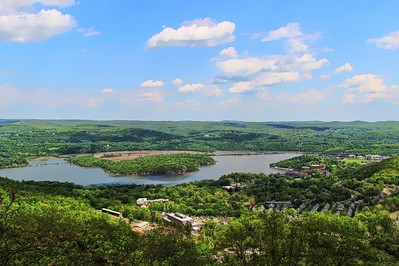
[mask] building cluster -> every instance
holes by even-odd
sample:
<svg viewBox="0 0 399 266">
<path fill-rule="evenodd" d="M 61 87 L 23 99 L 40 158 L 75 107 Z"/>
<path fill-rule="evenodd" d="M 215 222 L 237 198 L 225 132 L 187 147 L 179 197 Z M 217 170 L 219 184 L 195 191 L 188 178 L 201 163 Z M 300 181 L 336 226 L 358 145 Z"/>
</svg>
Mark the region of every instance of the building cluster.
<svg viewBox="0 0 399 266">
<path fill-rule="evenodd" d="M 373 154 L 368 154 L 364 156 L 360 155 L 350 154 L 346 156 L 344 156 L 344 155 L 340 157 L 354 159 L 359 159 L 364 160 L 378 162 L 387 159 L 391 158 L 392 157 L 379 155 Z"/>
<path fill-rule="evenodd" d="M 328 170 L 327 172 L 325 165 L 321 164 L 310 164 L 312 165 L 303 166 L 301 167 L 301 171 L 289 170 L 286 171 L 285 175 L 288 176 L 299 178 L 301 178 L 309 176 L 310 173 L 314 171 L 319 171 L 322 175 L 326 175 L 328 174 Z"/>
<path fill-rule="evenodd" d="M 169 202 L 169 199 L 156 199 L 150 200 L 146 198 L 138 198 L 136 201 L 137 205 L 141 207 L 146 207 L 151 203 L 156 202 L 160 202 L 165 203 Z"/>
</svg>

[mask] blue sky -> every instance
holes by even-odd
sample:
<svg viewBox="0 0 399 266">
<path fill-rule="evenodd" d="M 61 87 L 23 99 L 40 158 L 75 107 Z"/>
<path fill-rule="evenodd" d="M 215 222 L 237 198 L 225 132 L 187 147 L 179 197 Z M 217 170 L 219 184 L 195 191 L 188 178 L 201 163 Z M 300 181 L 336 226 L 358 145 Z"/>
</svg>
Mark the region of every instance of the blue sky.
<svg viewBox="0 0 399 266">
<path fill-rule="evenodd" d="M 254 121 L 309 120 L 364 120 L 368 121 L 399 120 L 399 28 L 399 1 L 275 1 L 231 1 L 97 0 L 3 0 L 0 3 L 0 118 L 54 118 L 156 120 L 237 120 Z"/>
</svg>

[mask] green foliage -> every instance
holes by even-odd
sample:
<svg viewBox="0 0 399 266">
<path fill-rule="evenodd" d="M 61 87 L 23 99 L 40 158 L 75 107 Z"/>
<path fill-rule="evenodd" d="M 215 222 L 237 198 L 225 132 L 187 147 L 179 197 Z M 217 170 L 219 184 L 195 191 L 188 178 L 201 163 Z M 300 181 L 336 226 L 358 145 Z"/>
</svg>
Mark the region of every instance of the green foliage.
<svg viewBox="0 0 399 266">
<path fill-rule="evenodd" d="M 399 157 L 395 157 L 393 158 L 387 159 L 380 162 L 372 163 L 365 165 L 358 166 L 348 167 L 342 170 L 339 174 L 343 179 L 347 179 L 354 178 L 358 180 L 363 180 L 374 184 L 379 183 L 399 185 Z"/>
<path fill-rule="evenodd" d="M 89 121 L 67 120 L 60 121 L 44 120 L 21 120 L 8 122 L 0 126 L 0 158 L 31 158 L 43 156 L 56 156 L 64 154 L 75 154 L 132 150 L 189 150 L 209 152 L 218 150 L 283 151 L 315 152 L 322 154 L 372 154 L 391 155 L 399 153 L 399 122 L 380 122 L 376 123 L 356 122 L 296 122 L 274 123 L 224 122 L 157 122 L 135 121 Z M 10 167 L 6 165 L 1 167 Z"/>
<path fill-rule="evenodd" d="M 273 212 L 269 213 L 248 213 L 232 221 L 226 226 L 219 228 L 216 234 L 217 246 L 216 251 L 225 263 L 237 265 L 355 265 L 365 263 L 372 265 L 392 263 L 395 259 L 389 251 L 378 249 L 374 246 L 368 227 L 357 218 L 341 217 L 336 215 L 316 213 L 311 215 L 291 218 L 281 212 Z M 393 230 L 392 220 L 390 221 L 387 230 Z M 394 235 L 390 237 L 391 241 L 397 242 Z M 374 217 L 373 221 L 379 224 L 381 223 Z"/>
<path fill-rule="evenodd" d="M 11 158 L 1 158 L 0 156 L 0 168 L 10 168 L 23 167 L 28 165 L 28 160 L 27 162 L 26 158 L 17 157 Z"/>
<path fill-rule="evenodd" d="M 163 175 L 180 174 L 199 170 L 200 165 L 201 166 L 211 165 L 215 163 L 214 159 L 206 155 L 194 154 L 186 154 L 173 154 L 161 155 L 145 156 L 139 157 L 133 160 L 121 161 L 112 161 L 104 159 L 96 158 L 92 156 L 80 156 L 68 158 L 68 162 L 85 167 L 102 167 L 105 171 L 117 174 L 138 175 Z"/>
</svg>

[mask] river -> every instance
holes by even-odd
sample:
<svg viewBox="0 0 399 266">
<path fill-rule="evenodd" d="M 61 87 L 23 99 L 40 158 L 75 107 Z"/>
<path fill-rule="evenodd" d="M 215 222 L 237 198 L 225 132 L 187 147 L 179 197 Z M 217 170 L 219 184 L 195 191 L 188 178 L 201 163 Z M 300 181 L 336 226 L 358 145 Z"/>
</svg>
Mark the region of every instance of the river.
<svg viewBox="0 0 399 266">
<path fill-rule="evenodd" d="M 300 155 L 296 153 L 284 153 L 280 154 L 242 155 L 230 155 L 214 156 L 213 158 L 217 161 L 215 165 L 203 167 L 201 167 L 199 171 L 188 173 L 182 175 L 164 176 L 129 176 L 115 175 L 104 172 L 101 168 L 87 168 L 81 167 L 67 163 L 63 158 L 58 158 L 41 161 L 32 161 L 28 167 L 7 169 L 0 169 L 0 176 L 15 180 L 51 181 L 70 182 L 86 186 L 93 184 L 99 185 L 102 184 L 153 184 L 172 185 L 206 179 L 217 179 L 223 175 L 235 172 L 262 173 L 268 174 L 273 173 L 278 173 L 281 171 L 269 167 L 269 164 L 275 162 L 294 157 Z"/>
</svg>

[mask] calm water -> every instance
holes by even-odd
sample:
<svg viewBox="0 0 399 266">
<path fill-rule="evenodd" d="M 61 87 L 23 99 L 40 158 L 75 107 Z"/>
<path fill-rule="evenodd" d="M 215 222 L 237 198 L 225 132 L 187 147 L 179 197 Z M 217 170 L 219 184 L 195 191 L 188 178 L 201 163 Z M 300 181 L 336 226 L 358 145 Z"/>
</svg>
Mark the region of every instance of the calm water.
<svg viewBox="0 0 399 266">
<path fill-rule="evenodd" d="M 52 181 L 71 182 L 82 185 L 99 184 L 110 184 L 114 183 L 125 184 L 155 184 L 172 185 L 199 180 L 208 179 L 217 179 L 223 175 L 235 172 L 264 173 L 278 173 L 278 170 L 269 168 L 270 163 L 298 156 L 298 154 L 292 153 L 286 153 L 282 154 L 247 155 L 237 156 L 217 156 L 213 157 L 217 162 L 214 166 L 201 167 L 199 171 L 175 176 L 118 176 L 106 173 L 100 168 L 85 168 L 69 164 L 61 158 L 31 162 L 30 167 L 7 169 L 0 169 L 0 176 L 16 180 Z"/>
</svg>

